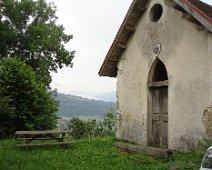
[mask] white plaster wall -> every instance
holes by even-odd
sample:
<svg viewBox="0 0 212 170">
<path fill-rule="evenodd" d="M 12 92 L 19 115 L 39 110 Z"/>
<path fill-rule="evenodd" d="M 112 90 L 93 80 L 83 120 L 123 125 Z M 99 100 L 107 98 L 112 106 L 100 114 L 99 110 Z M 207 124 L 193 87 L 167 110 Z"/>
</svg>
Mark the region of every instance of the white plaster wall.
<svg viewBox="0 0 212 170">
<path fill-rule="evenodd" d="M 212 43 L 211 34 L 202 27 L 190 22 L 183 18 L 182 13 L 172 8 L 173 2 L 169 0 L 150 0 L 147 6 L 147 10 L 141 18 L 134 34 L 129 41 L 126 49 L 118 65 L 117 88 L 118 105 L 117 109 L 119 122 L 117 133 L 117 137 L 123 139 L 145 145 L 148 144 L 147 132 L 148 128 L 147 122 L 148 112 L 148 104 L 147 99 L 148 93 L 147 82 L 149 70 L 155 59 L 153 48 L 155 44 L 161 44 L 161 52 L 159 57 L 164 63 L 168 71 L 169 85 L 168 104 L 169 118 L 168 130 L 169 142 L 169 148 L 175 149 L 190 150 L 195 146 L 199 139 L 205 135 L 205 130 L 202 121 L 202 115 L 205 109 L 211 104 L 212 94 L 211 86 L 212 84 L 212 49 L 211 45 Z M 163 12 L 162 16 L 158 22 L 154 23 L 149 19 L 149 13 L 152 6 L 159 2 L 163 7 Z"/>
<path fill-rule="evenodd" d="M 210 84 L 211 86 L 210 91 L 211 89 L 210 93 L 211 99 L 210 98 L 211 104 L 212 107 L 212 33 L 210 33 L 210 36 L 208 38 L 208 47 L 209 61 L 208 66 L 210 69 L 210 76 L 209 74 L 210 80 Z"/>
</svg>

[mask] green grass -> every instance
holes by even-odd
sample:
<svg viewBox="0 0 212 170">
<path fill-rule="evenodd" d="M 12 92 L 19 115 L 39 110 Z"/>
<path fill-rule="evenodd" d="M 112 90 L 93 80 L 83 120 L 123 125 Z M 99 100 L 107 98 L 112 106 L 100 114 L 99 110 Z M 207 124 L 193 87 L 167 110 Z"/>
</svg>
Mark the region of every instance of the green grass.
<svg viewBox="0 0 212 170">
<path fill-rule="evenodd" d="M 0 170 L 146 170 L 163 170 L 174 169 L 185 170 L 185 169 L 192 170 L 197 170 L 200 166 L 203 153 L 202 152 L 190 153 L 184 154 L 186 153 L 175 152 L 173 157 L 168 159 L 162 159 L 160 160 L 149 157 L 142 154 L 136 154 L 123 152 L 114 147 L 115 140 L 110 137 L 106 137 L 102 138 L 95 138 L 90 140 L 86 139 L 76 140 L 68 147 L 50 147 L 19 149 L 14 146 L 18 143 L 14 140 L 0 140 Z"/>
</svg>

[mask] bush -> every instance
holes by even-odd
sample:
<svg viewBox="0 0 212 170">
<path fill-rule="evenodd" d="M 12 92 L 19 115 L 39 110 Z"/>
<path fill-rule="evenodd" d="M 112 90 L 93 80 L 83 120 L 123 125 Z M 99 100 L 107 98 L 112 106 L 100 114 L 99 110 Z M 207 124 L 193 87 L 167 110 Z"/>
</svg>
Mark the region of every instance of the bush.
<svg viewBox="0 0 212 170">
<path fill-rule="evenodd" d="M 112 110 L 109 110 L 104 116 L 103 124 L 104 134 L 111 135 L 113 135 L 115 130 L 115 126 L 116 120 L 114 115 L 113 114 Z"/>
<path fill-rule="evenodd" d="M 56 113 L 58 105 L 56 101 L 54 101 L 52 94 L 48 91 L 46 86 L 41 82 L 36 74 L 31 67 L 16 58 L 3 58 L 0 62 L 0 105 L 1 103 L 0 112 L 0 137 L 7 137 L 11 135 L 18 130 L 36 130 L 51 129 L 56 127 L 57 119 Z"/>
<path fill-rule="evenodd" d="M 84 121 L 79 119 L 79 118 L 72 117 L 70 120 L 69 124 L 68 126 L 71 131 L 72 129 L 72 136 L 75 138 L 79 138 L 84 136 L 86 131 L 86 126 Z"/>
<path fill-rule="evenodd" d="M 71 118 L 69 122 L 68 127 L 72 132 L 72 136 L 75 138 L 88 137 L 105 136 L 110 135 L 114 135 L 115 131 L 115 126 L 116 120 L 114 115 L 113 114 L 112 109 L 105 114 L 103 121 L 100 120 L 98 121 L 95 119 L 82 120 L 78 118 L 74 117 Z"/>
</svg>

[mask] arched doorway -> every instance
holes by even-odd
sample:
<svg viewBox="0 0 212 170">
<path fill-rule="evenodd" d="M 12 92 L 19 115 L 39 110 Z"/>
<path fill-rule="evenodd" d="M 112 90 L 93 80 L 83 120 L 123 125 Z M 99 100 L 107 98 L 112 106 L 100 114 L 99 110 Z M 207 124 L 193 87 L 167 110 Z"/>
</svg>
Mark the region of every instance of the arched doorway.
<svg viewBox="0 0 212 170">
<path fill-rule="evenodd" d="M 150 69 L 149 73 L 148 82 L 149 95 L 148 112 L 149 112 L 148 119 L 148 131 L 149 137 L 148 135 L 150 145 L 161 147 L 168 147 L 168 77 L 166 68 L 162 61 L 157 58 Z"/>
</svg>

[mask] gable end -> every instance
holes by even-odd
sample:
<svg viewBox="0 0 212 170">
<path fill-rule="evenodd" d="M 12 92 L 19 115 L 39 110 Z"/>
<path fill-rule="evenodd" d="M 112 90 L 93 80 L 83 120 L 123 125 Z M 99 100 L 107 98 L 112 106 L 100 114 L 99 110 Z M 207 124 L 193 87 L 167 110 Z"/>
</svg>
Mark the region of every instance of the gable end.
<svg viewBox="0 0 212 170">
<path fill-rule="evenodd" d="M 117 69 L 118 71 L 117 65 L 121 56 L 123 51 L 127 48 L 127 43 L 130 37 L 136 30 L 135 28 L 138 21 L 146 9 L 145 8 L 146 3 L 150 0 L 133 0 L 133 1 L 126 15 L 122 24 L 119 29 L 113 42 L 110 48 L 100 69 L 98 74 L 101 76 L 116 77 L 117 75 Z M 183 8 L 181 9 L 186 11 L 191 15 L 206 28 L 212 33 L 212 6 L 206 4 L 198 0 L 174 0 L 175 3 L 179 5 L 179 6 Z"/>
</svg>

